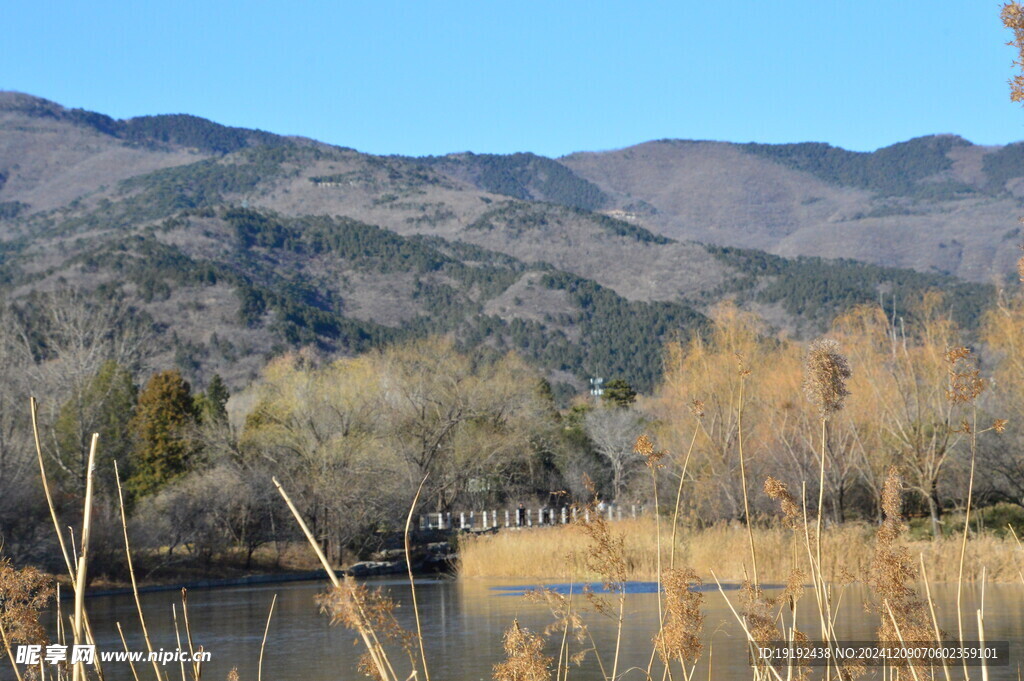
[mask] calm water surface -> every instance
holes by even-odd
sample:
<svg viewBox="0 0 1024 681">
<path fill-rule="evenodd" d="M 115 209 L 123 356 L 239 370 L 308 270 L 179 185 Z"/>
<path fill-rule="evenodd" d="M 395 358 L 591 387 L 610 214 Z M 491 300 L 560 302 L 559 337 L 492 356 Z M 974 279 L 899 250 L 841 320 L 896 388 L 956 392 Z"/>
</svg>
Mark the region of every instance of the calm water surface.
<svg viewBox="0 0 1024 681">
<path fill-rule="evenodd" d="M 195 643 L 212 652 L 212 661 L 204 666 L 203 678 L 221 680 L 236 666 L 243 681 L 256 680 L 259 649 L 271 600 L 277 595 L 263 666 L 263 680 L 348 681 L 366 678 L 355 672 L 361 646 L 354 646 L 355 635 L 341 627 L 332 627 L 313 601 L 325 588 L 318 582 L 292 583 L 191 591 L 188 598 L 191 629 Z M 527 602 L 519 593 L 536 582 L 426 579 L 416 582 L 431 675 L 435 681 L 476 681 L 491 678 L 492 666 L 502 659 L 501 635 L 515 617 L 527 628 L 541 630 L 552 618 L 544 605 Z M 706 591 L 705 656 L 696 678 L 707 679 L 707 651 L 713 650 L 713 679 L 748 679 L 747 655 L 741 632 L 720 592 Z M 990 679 L 1017 679 L 1017 665 L 1024 652 L 1024 588 L 1019 585 L 987 585 L 985 595 L 987 640 L 1010 640 L 1012 667 L 990 670 Z M 627 593 L 621 667 L 647 666 L 658 618 L 655 593 Z M 101 648 L 122 650 L 115 623 L 122 622 L 131 649 L 145 650 L 131 595 L 92 598 L 86 603 Z M 143 594 L 143 607 L 155 648 L 177 649 L 171 605 L 181 606 L 178 592 Z M 837 624 L 839 636 L 852 640 L 872 639 L 878 616 L 865 612 L 863 587 L 846 588 Z M 940 622 L 947 631 L 956 632 L 955 585 L 933 586 Z M 367 580 L 387 590 L 402 605 L 397 613 L 402 624 L 414 628 L 407 582 L 396 579 Z M 587 619 L 608 666 L 614 651 L 614 623 L 592 614 Z M 975 637 L 974 614 L 982 596 L 979 587 L 966 586 L 966 610 L 970 613 L 967 637 Z M 601 678 L 593 655 L 571 676 L 580 681 Z M 128 664 L 108 663 L 105 669 L 108 680 L 117 681 L 132 679 Z M 812 596 L 808 593 L 797 613 L 806 629 L 813 632 Z M 10 668 L 0 668 L 0 677 L 10 678 Z M 171 678 L 180 678 L 180 671 L 174 668 Z M 972 678 L 981 678 L 980 669 L 975 669 Z"/>
</svg>

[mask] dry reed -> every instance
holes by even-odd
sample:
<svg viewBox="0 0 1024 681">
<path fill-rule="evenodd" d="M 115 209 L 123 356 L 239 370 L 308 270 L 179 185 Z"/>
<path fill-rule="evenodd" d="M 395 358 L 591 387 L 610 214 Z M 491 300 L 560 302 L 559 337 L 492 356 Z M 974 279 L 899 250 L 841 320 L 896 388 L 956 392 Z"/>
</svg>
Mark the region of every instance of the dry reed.
<svg viewBox="0 0 1024 681">
<path fill-rule="evenodd" d="M 846 387 L 846 381 L 850 379 L 852 373 L 847 360 L 838 350 L 839 346 L 835 340 L 822 338 L 810 343 L 804 364 L 804 390 L 808 398 L 817 408 L 822 419 L 827 419 L 842 408 L 844 400 L 850 394 Z"/>
<path fill-rule="evenodd" d="M 598 571 L 588 568 L 580 554 L 587 549 L 587 541 L 569 525 L 467 537 L 460 544 L 459 576 L 463 578 L 507 578 L 562 579 L 571 574 L 581 580 L 598 581 L 603 579 Z M 735 523 L 717 525 L 699 530 L 680 528 L 675 544 L 676 562 L 690 566 L 700 575 L 710 575 L 712 568 L 720 579 L 738 582 L 744 580 L 744 562 L 749 563 L 747 538 L 743 527 Z M 875 549 L 875 526 L 864 523 L 848 523 L 825 528 L 822 535 L 823 545 L 822 574 L 827 581 L 842 582 L 847 573 L 867 576 Z M 1013 538 L 984 534 L 970 538 L 966 549 L 964 579 L 968 582 L 981 580 L 983 564 L 987 567 L 986 581 L 998 583 L 1020 582 L 1019 549 Z M 655 581 L 657 574 L 655 522 L 651 517 L 618 521 L 611 526 L 623 536 L 623 553 L 626 579 Z M 755 527 L 759 568 L 764 582 L 787 583 L 792 567 L 794 545 L 804 553 L 803 539 L 794 538 L 792 530 L 781 526 Z M 956 583 L 961 546 L 959 537 L 941 537 L 935 539 L 906 541 L 906 546 L 911 555 L 923 554 L 929 566 L 929 576 L 933 582 Z M 672 547 L 663 537 L 663 559 L 667 559 Z"/>
<path fill-rule="evenodd" d="M 1017 48 L 1017 56 L 1013 63 L 1017 67 L 1024 68 L 1024 8 L 1016 1 L 1005 2 L 1001 10 L 1001 19 L 1005 27 L 1013 31 L 1014 37 L 1009 44 Z M 1016 74 L 1009 82 L 1012 102 L 1024 101 L 1024 75 Z M 1024 266 L 1018 260 L 1018 267 L 1022 281 L 1024 281 Z"/>
<path fill-rule="evenodd" d="M 546 681 L 550 678 L 553 659 L 543 653 L 545 640 L 543 636 L 533 633 L 519 625 L 518 620 L 514 620 L 512 624 L 506 631 L 503 638 L 503 645 L 506 656 L 506 660 L 494 666 L 493 678 L 497 681 Z"/>
<path fill-rule="evenodd" d="M 332 615 L 332 623 L 340 623 L 357 632 L 362 639 L 365 647 L 359 666 L 361 672 L 379 681 L 400 681 L 378 633 L 391 641 L 400 641 L 409 658 L 415 675 L 415 661 L 411 653 L 411 636 L 402 630 L 393 617 L 394 602 L 379 591 L 373 592 L 354 582 L 350 577 L 340 580 L 302 516 L 278 480 L 274 477 L 272 481 L 285 502 L 331 581 L 333 589 L 323 596 L 319 602 L 322 610 Z"/>
<path fill-rule="evenodd" d="M 574 603 L 572 591 L 566 596 L 547 587 L 528 591 L 525 595 L 528 601 L 545 604 L 551 612 L 554 620 L 544 630 L 544 636 L 551 637 L 560 634 L 559 652 L 557 660 L 558 669 L 567 673 L 570 664 L 580 665 L 589 652 L 596 652 L 587 626 Z M 571 647 L 573 642 L 581 646 L 590 639 L 591 647 L 582 648 L 573 654 Z M 601 662 L 598 654 L 598 662 Z"/>
<path fill-rule="evenodd" d="M 626 535 L 618 530 L 612 531 L 610 523 L 597 509 L 595 488 L 589 478 L 585 477 L 584 482 L 593 498 L 585 508 L 577 510 L 578 521 L 572 526 L 578 536 L 585 540 L 579 551 L 575 553 L 574 559 L 582 562 L 584 570 L 598 575 L 607 590 L 617 594 L 617 609 L 613 610 L 603 599 L 587 590 L 586 596 L 595 610 L 616 620 L 615 648 L 610 679 L 616 679 L 620 658 L 625 609 L 625 583 L 628 578 L 628 567 L 625 555 Z M 656 523 L 654 531 L 656 573 L 660 583 L 660 533 Z"/>
<path fill-rule="evenodd" d="M 702 581 L 692 569 L 669 569 L 664 573 L 663 584 L 665 594 L 666 614 L 665 623 L 655 639 L 656 648 L 663 663 L 667 664 L 673 659 L 685 664 L 695 662 L 703 650 L 702 636 L 704 615 L 702 609 L 704 595 L 691 587 L 701 586 Z"/>
<path fill-rule="evenodd" d="M 889 471 L 882 494 L 882 501 L 885 518 L 877 533 L 877 545 L 870 571 L 869 583 L 880 601 L 880 624 L 877 635 L 879 641 L 934 641 L 936 636 L 928 604 L 910 584 L 919 577 L 915 562 L 906 547 L 900 543 L 901 536 L 906 532 L 906 525 L 901 515 L 902 499 L 902 481 L 896 468 L 892 467 Z"/>
<path fill-rule="evenodd" d="M 39 616 L 54 595 L 54 590 L 51 578 L 32 567 L 14 568 L 8 559 L 1 559 L 0 564 L 0 630 L 4 631 L 5 643 L 16 644 L 34 644 L 46 642 L 46 635 L 39 621 Z"/>
</svg>

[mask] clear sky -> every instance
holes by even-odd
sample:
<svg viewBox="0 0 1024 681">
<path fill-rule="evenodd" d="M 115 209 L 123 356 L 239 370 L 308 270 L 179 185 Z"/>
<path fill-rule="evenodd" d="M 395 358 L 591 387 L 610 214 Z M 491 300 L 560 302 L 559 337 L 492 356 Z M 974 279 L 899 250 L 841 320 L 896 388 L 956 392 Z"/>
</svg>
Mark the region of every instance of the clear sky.
<svg viewBox="0 0 1024 681">
<path fill-rule="evenodd" d="M 245 1 L 111 2 L 104 0 L 8 0 L 0 25 L 0 89 L 18 90 L 120 118 L 155 113 L 191 113 L 229 124 L 306 136 L 368 152 L 418 155 L 465 151 L 504 153 L 527 150 L 555 157 L 572 151 L 619 148 L 651 139 L 676 138 L 768 142 L 824 141 L 850 149 L 868 150 L 925 134 L 953 132 L 982 145 L 1024 139 L 1024 109 L 1009 102 L 1007 86 L 1013 54 L 999 20 L 1000 3 L 977 0 L 884 0 L 634 1 L 571 0 Z"/>
</svg>

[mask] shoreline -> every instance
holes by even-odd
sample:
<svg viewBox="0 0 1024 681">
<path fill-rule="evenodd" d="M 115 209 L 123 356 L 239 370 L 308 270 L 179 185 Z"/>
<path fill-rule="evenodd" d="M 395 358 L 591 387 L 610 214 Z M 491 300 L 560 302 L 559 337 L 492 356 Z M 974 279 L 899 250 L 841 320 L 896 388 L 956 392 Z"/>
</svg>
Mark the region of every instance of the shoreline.
<svg viewBox="0 0 1024 681">
<path fill-rule="evenodd" d="M 137 587 L 138 594 L 183 590 L 196 590 L 215 589 L 225 587 L 304 581 L 313 581 L 319 579 L 328 580 L 327 572 L 322 568 L 317 570 L 289 573 L 265 573 L 239 577 L 206 579 L 164 584 L 150 584 Z M 133 594 L 133 589 L 129 586 L 86 590 L 86 598 L 127 595 Z M 73 589 L 61 587 L 61 600 L 69 600 L 74 598 Z M 335 575 L 344 576 L 346 570 L 335 570 Z"/>
<path fill-rule="evenodd" d="M 137 587 L 138 594 L 182 590 L 200 590 L 239 586 L 320 580 L 329 581 L 328 571 L 321 567 L 307 570 L 266 572 L 229 577 L 212 577 L 171 581 L 164 583 L 146 583 Z M 386 561 L 361 561 L 342 568 L 333 568 L 336 577 L 350 576 L 359 578 L 396 575 L 407 575 L 406 562 L 402 559 Z M 457 574 L 454 557 L 451 553 L 418 559 L 412 565 L 413 572 L 418 575 Z M 133 590 L 130 583 L 113 583 L 86 589 L 86 598 L 132 594 Z M 56 580 L 62 585 L 60 600 L 73 599 L 75 591 L 63 580 Z"/>
</svg>

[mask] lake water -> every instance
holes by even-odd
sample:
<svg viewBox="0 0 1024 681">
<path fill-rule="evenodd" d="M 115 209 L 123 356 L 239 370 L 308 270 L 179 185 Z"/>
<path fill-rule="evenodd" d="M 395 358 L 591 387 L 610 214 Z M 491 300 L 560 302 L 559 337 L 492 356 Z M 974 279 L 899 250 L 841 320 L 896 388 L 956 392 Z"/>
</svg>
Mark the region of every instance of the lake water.
<svg viewBox="0 0 1024 681">
<path fill-rule="evenodd" d="M 319 582 L 292 583 L 190 591 L 188 601 L 191 628 L 195 642 L 213 654 L 203 670 L 203 679 L 224 679 L 232 667 L 237 667 L 242 681 L 256 681 L 257 661 L 268 610 L 276 593 L 277 603 L 271 623 L 263 667 L 264 680 L 345 681 L 364 679 L 355 669 L 362 647 L 352 645 L 357 636 L 344 628 L 331 626 L 326 616 L 319 613 L 313 599 L 326 588 Z M 538 582 L 426 579 L 416 582 L 431 676 L 436 681 L 475 681 L 491 678 L 493 664 L 502 660 L 502 634 L 515 617 L 529 629 L 540 630 L 552 620 L 546 607 L 522 599 L 521 590 Z M 707 652 L 712 650 L 713 679 L 750 679 L 743 635 L 721 594 L 716 590 L 705 592 L 705 656 L 696 678 L 707 679 Z M 1018 679 L 1017 664 L 1024 654 L 1024 589 L 1018 584 L 985 586 L 986 640 L 1010 640 L 1011 667 L 990 668 L 990 679 Z M 657 600 L 654 593 L 628 593 L 620 669 L 648 666 L 652 636 L 657 628 Z M 102 649 L 123 650 L 116 628 L 117 621 L 125 628 L 130 649 L 145 650 L 131 595 L 89 598 L 87 608 Z M 143 606 L 155 648 L 177 649 L 171 605 L 181 605 L 178 591 L 143 594 Z M 864 588 L 856 585 L 846 589 L 836 626 L 840 637 L 852 640 L 873 639 L 878 616 L 864 611 Z M 946 631 L 956 633 L 955 586 L 933 586 L 940 622 Z M 367 580 L 387 590 L 401 605 L 397 615 L 402 623 L 413 629 L 408 583 L 399 579 Z M 593 614 L 587 619 L 606 664 L 610 664 L 614 648 L 614 623 Z M 982 598 L 979 586 L 966 586 L 967 638 L 976 635 L 974 612 Z M 601 678 L 593 655 L 569 676 L 580 680 Z M 798 616 L 814 639 L 812 593 L 802 600 Z M 108 663 L 104 670 L 111 681 L 132 679 L 127 663 Z M 139 668 L 140 678 L 152 678 L 152 668 Z M 5 660 L 0 677 L 11 678 L 9 664 Z M 172 679 L 181 678 L 178 667 L 167 667 Z M 642 675 L 634 671 L 625 678 L 641 679 Z M 971 677 L 981 679 L 980 669 L 973 669 Z"/>
</svg>

